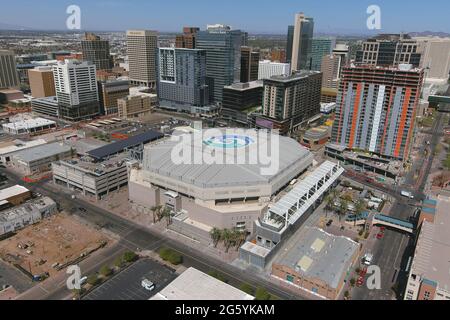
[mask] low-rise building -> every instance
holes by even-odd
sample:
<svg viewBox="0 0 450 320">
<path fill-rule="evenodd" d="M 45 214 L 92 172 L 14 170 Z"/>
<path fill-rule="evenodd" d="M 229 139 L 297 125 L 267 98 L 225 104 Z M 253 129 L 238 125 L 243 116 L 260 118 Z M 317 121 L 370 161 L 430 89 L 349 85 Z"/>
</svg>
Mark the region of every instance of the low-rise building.
<svg viewBox="0 0 450 320">
<path fill-rule="evenodd" d="M 282 75 L 286 76 L 290 74 L 290 64 L 288 63 L 272 62 L 269 60 L 262 60 L 264 61 L 259 61 L 258 76 L 259 81 L 260 80 L 264 79 L 268 79 L 273 76 L 277 76 Z"/>
<path fill-rule="evenodd" d="M 118 117 L 127 119 L 146 116 L 150 114 L 155 107 L 157 106 L 158 102 L 158 98 L 156 94 L 147 94 L 143 95 L 130 95 L 126 97 L 117 100 L 118 110 Z"/>
<path fill-rule="evenodd" d="M 57 211 L 57 204 L 51 199 L 47 197 L 43 197 L 38 199 L 30 201 L 18 207 L 7 210 L 0 212 L 0 236 L 8 233 L 16 231 L 28 225 L 36 223 L 40 221 L 45 217 L 51 215 Z"/>
<path fill-rule="evenodd" d="M 3 143 L 0 144 L 0 162 L 1 164 L 5 164 L 11 161 L 12 156 L 16 153 L 22 150 L 23 150 L 48 143 L 44 139 L 40 139 L 28 141 L 23 141 L 18 139 L 16 140 Z"/>
<path fill-rule="evenodd" d="M 99 94 L 101 109 L 101 114 L 112 115 L 118 113 L 118 99 L 124 98 L 129 95 L 129 84 L 127 80 L 116 80 L 112 81 L 106 81 L 98 82 L 99 88 Z"/>
<path fill-rule="evenodd" d="M 31 196 L 31 191 L 26 188 L 20 185 L 14 185 L 14 186 L 3 189 L 0 190 L 0 201 L 1 203 L 8 202 L 13 205 L 18 205 L 24 202 L 30 198 Z"/>
<path fill-rule="evenodd" d="M 282 280 L 285 284 L 291 288 L 296 288 L 300 291 L 304 290 L 322 298 L 334 300 L 338 298 L 344 286 L 344 282 L 351 267 L 358 259 L 360 245 L 356 242 L 343 236 L 335 236 L 326 232 L 323 229 L 306 227 L 299 238 L 291 248 L 283 252 L 272 265 L 272 276 Z"/>
<path fill-rule="evenodd" d="M 149 300 L 215 300 L 219 301 L 224 300 L 254 300 L 254 297 L 228 284 L 198 270 L 192 267 L 190 267 L 158 293 Z"/>
<path fill-rule="evenodd" d="M 51 170 L 51 163 L 58 160 L 72 157 L 73 151 L 71 147 L 57 142 L 55 142 L 31 148 L 18 152 L 12 156 L 12 161 L 13 166 L 25 174 L 32 174 Z"/>
<path fill-rule="evenodd" d="M 28 119 L 21 121 L 12 122 L 8 123 L 2 125 L 4 131 L 8 133 L 13 135 L 28 134 L 37 134 L 45 132 L 50 130 L 56 128 L 56 122 L 54 121 L 37 117 L 39 118 Z"/>
<path fill-rule="evenodd" d="M 62 160 L 52 163 L 53 180 L 56 184 L 63 185 L 69 188 L 81 191 L 85 195 L 95 196 L 98 199 L 112 191 L 116 190 L 128 184 L 127 163 L 128 159 L 126 154 L 121 154 L 105 161 L 98 163 L 88 162 L 80 160 Z"/>
<path fill-rule="evenodd" d="M 241 83 L 235 83 L 229 86 L 225 86 L 223 90 L 223 97 L 222 108 L 237 110 L 241 111 L 253 107 L 262 106 L 263 82 L 261 81 L 251 81 L 253 82 Z"/>
<path fill-rule="evenodd" d="M 33 112 L 39 114 L 57 118 L 59 118 L 59 110 L 58 101 L 56 96 L 48 96 L 50 97 L 36 98 L 31 100 L 31 108 Z"/>
<path fill-rule="evenodd" d="M 303 135 L 300 143 L 314 151 L 319 149 L 328 142 L 330 135 L 330 127 L 324 125 L 318 127 L 312 128 L 306 131 Z"/>
</svg>

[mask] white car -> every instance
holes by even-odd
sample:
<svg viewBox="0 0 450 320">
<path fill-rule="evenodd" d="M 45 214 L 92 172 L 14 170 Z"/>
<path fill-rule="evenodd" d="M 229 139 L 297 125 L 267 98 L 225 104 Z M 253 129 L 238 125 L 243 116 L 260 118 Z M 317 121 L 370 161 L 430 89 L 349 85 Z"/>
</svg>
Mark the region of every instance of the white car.
<svg viewBox="0 0 450 320">
<path fill-rule="evenodd" d="M 155 286 L 154 283 L 147 279 L 143 279 L 141 283 L 141 286 L 145 289 L 149 291 L 150 291 L 154 290 Z"/>
<path fill-rule="evenodd" d="M 363 264 L 367 265 L 371 265 L 373 258 L 373 254 L 369 253 L 366 253 L 363 258 L 362 261 L 363 259 Z"/>
</svg>

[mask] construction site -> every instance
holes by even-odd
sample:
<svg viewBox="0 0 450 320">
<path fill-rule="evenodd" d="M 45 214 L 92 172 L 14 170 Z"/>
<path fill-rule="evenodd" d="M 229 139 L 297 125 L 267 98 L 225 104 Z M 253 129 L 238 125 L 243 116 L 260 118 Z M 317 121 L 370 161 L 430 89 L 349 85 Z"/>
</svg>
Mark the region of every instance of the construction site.
<svg viewBox="0 0 450 320">
<path fill-rule="evenodd" d="M 11 264 L 34 280 L 41 280 L 56 273 L 71 264 L 76 264 L 88 256 L 95 251 L 113 242 L 113 240 L 84 224 L 65 214 L 58 214 L 43 220 L 39 223 L 29 226 L 19 231 L 11 237 L 5 239 L 0 242 L 0 259 Z"/>
</svg>

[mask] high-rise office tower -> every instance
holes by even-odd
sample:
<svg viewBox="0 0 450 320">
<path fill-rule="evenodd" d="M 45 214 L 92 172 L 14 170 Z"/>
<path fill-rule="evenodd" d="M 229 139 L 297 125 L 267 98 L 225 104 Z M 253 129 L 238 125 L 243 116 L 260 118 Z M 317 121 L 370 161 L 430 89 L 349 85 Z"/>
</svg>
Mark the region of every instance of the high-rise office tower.
<svg viewBox="0 0 450 320">
<path fill-rule="evenodd" d="M 302 123 L 320 113 L 320 101 L 322 76 L 320 72 L 303 70 L 288 76 L 273 76 L 269 79 L 264 79 L 263 106 L 263 114 L 271 124 L 271 129 L 279 129 L 281 134 L 286 134 L 295 131 Z"/>
<path fill-rule="evenodd" d="M 260 55 L 259 51 L 254 51 L 251 47 L 243 46 L 241 49 L 241 68 L 240 83 L 244 83 L 257 80 L 258 78 L 258 72 Z"/>
<path fill-rule="evenodd" d="M 127 49 L 129 64 L 129 74 L 130 84 L 134 86 L 144 86 L 152 88 L 156 88 L 157 76 L 156 64 L 157 54 L 157 38 L 158 36 L 156 31 L 140 30 L 127 30 Z"/>
<path fill-rule="evenodd" d="M 419 101 L 424 74 L 423 69 L 416 69 L 409 65 L 401 65 L 397 68 L 389 67 L 367 66 L 350 66 L 344 67 L 338 95 L 335 120 L 332 131 L 331 142 L 351 149 L 355 148 L 367 151 L 391 158 L 402 159 L 407 159 L 410 147 L 413 141 L 414 125 L 417 107 Z"/>
<path fill-rule="evenodd" d="M 330 88 L 337 89 L 338 85 L 340 69 L 340 59 L 341 59 L 338 55 L 330 54 L 323 57 L 322 60 L 321 67 L 320 71 L 322 72 L 322 87 L 326 88 Z"/>
<path fill-rule="evenodd" d="M 338 64 L 339 62 L 338 70 L 338 74 L 337 79 L 341 78 L 342 70 L 342 69 L 349 61 L 349 48 L 347 45 L 343 44 L 336 44 L 336 45 L 332 52 L 333 54 L 334 55 L 338 57 Z"/>
<path fill-rule="evenodd" d="M 12 51 L 4 50 L 0 50 L 0 88 L 17 88 L 20 86 L 20 82 L 18 73 L 16 67 L 15 55 Z"/>
<path fill-rule="evenodd" d="M 58 62 L 58 64 L 53 66 L 53 71 L 57 100 L 58 98 L 59 115 L 61 118 L 72 121 L 77 121 L 90 118 L 99 114 L 99 100 L 96 77 L 96 68 L 94 64 L 88 61 L 80 62 L 77 60 L 66 60 L 63 62 Z"/>
<path fill-rule="evenodd" d="M 206 51 L 198 49 L 168 48 L 159 48 L 158 71 L 158 93 L 161 107 L 175 109 L 181 111 L 190 111 L 191 106 L 202 107 L 209 104 L 209 99 L 208 88 L 206 84 Z"/>
<path fill-rule="evenodd" d="M 313 18 L 307 17 L 302 13 L 295 14 L 295 20 L 293 28 L 293 33 L 291 26 L 288 30 L 288 45 L 289 43 L 290 32 L 292 35 L 292 52 L 290 57 L 291 69 L 292 71 L 296 71 L 304 69 L 309 69 L 310 60 L 311 56 L 311 51 L 313 34 L 314 24 Z"/>
<path fill-rule="evenodd" d="M 362 45 L 362 49 L 357 51 L 355 62 L 359 64 L 378 66 L 397 66 L 400 64 L 411 64 L 415 67 L 419 67 L 421 58 L 420 54 L 417 50 L 417 42 L 407 35 L 401 34 L 381 34 L 377 36 L 367 40 Z"/>
<path fill-rule="evenodd" d="M 241 50 L 242 34 L 241 30 L 231 30 L 231 27 L 223 25 L 208 25 L 207 31 L 200 31 L 197 36 L 197 48 L 206 50 L 206 68 L 207 84 L 209 85 L 210 99 L 211 102 L 222 102 L 223 87 L 231 84 L 236 81 L 240 81 Z"/>
<path fill-rule="evenodd" d="M 110 53 L 109 41 L 103 40 L 98 36 L 92 33 L 85 33 L 85 38 L 81 42 L 82 51 L 83 55 L 83 60 L 93 62 L 95 65 L 97 70 L 111 70 L 113 66 L 112 59 Z"/>
<path fill-rule="evenodd" d="M 36 68 L 28 70 L 29 80 L 30 85 L 31 93 L 34 98 L 40 98 L 52 96 L 56 96 L 53 72 L 51 67 L 36 67 Z"/>
<path fill-rule="evenodd" d="M 288 63 L 290 64 L 292 60 L 292 53 L 293 43 L 294 31 L 294 27 L 293 25 L 289 25 L 288 28 L 287 37 L 286 56 L 286 63 Z"/>
<path fill-rule="evenodd" d="M 316 71 L 320 71 L 321 69 L 322 58 L 325 56 L 330 54 L 332 50 L 333 43 L 333 39 L 329 38 L 313 38 L 312 41 L 311 58 L 308 67 L 308 69 Z"/>
<path fill-rule="evenodd" d="M 196 27 L 184 27 L 183 30 L 183 34 L 177 35 L 175 44 L 176 48 L 180 48 L 195 49 L 196 47 L 196 36 L 200 28 Z"/>
</svg>

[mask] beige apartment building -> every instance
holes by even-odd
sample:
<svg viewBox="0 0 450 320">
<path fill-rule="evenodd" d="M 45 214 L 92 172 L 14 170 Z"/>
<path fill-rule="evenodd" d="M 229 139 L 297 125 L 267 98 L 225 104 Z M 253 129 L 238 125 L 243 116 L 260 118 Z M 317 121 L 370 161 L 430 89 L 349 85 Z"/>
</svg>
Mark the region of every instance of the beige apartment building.
<svg viewBox="0 0 450 320">
<path fill-rule="evenodd" d="M 118 110 L 118 116 L 125 119 L 141 117 L 151 114 L 153 108 L 157 106 L 158 99 L 156 94 L 144 94 L 142 95 L 128 95 L 127 97 L 123 98 L 117 100 Z"/>
<path fill-rule="evenodd" d="M 54 80 L 53 76 L 53 72 L 51 67 L 36 67 L 38 68 L 28 70 L 28 74 L 32 96 L 35 98 L 40 98 L 52 96 L 56 95 Z"/>
</svg>

